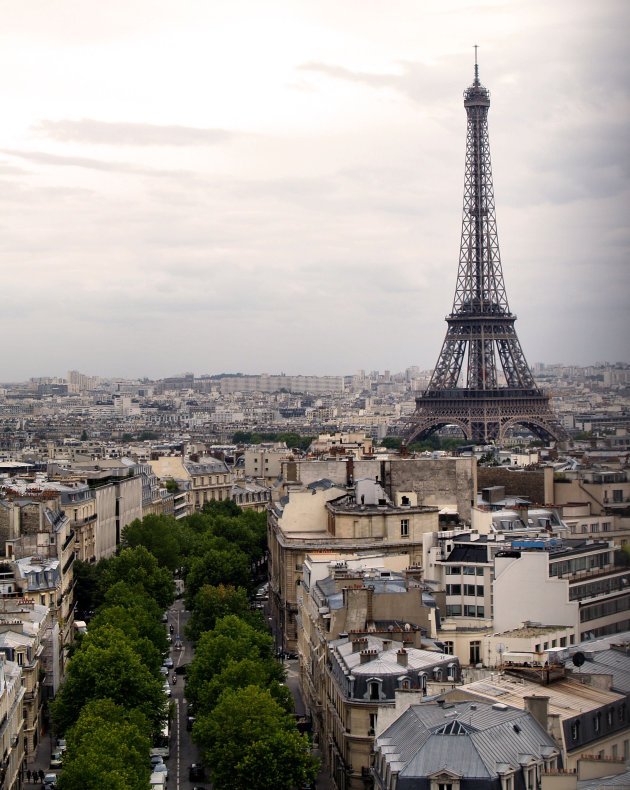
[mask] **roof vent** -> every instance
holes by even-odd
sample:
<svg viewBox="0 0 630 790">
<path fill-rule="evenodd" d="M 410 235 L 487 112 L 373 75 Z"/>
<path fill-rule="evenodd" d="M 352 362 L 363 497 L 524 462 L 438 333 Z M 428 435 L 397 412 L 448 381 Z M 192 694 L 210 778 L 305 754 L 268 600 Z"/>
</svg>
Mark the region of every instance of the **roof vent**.
<svg viewBox="0 0 630 790">
<path fill-rule="evenodd" d="M 508 706 L 503 703 L 494 703 L 492 706 L 493 709 L 503 711 L 508 710 Z"/>
</svg>

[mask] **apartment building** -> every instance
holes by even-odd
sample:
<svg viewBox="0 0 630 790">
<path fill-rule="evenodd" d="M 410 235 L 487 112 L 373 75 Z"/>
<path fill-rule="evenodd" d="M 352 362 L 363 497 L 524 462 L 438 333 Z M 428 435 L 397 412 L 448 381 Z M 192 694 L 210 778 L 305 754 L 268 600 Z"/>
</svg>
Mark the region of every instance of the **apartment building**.
<svg viewBox="0 0 630 790">
<path fill-rule="evenodd" d="M 295 652 L 297 648 L 297 603 L 302 576 L 302 564 L 307 554 L 315 551 L 333 550 L 341 554 L 375 550 L 387 554 L 407 554 L 410 564 L 419 563 L 422 557 L 423 535 L 438 529 L 438 508 L 418 505 L 415 492 L 399 493 L 396 503 L 390 499 L 381 485 L 373 479 L 357 480 L 353 489 L 341 488 L 326 480 L 314 483 L 301 490 L 293 490 L 289 496 L 274 504 L 268 511 L 269 583 L 271 609 L 280 634 L 282 649 L 288 652 Z"/>
<path fill-rule="evenodd" d="M 230 472 L 225 462 L 212 458 L 205 459 L 195 462 L 186 460 L 180 455 L 175 456 L 164 456 L 151 460 L 150 464 L 157 478 L 162 481 L 170 479 L 183 484 L 179 487 L 186 492 L 186 503 L 188 507 L 188 512 L 200 511 L 207 502 L 229 500 L 232 496 L 232 484 Z"/>
<path fill-rule="evenodd" d="M 23 731 L 24 727 L 23 702 L 25 691 L 22 685 L 22 669 L 16 662 L 7 660 L 1 654 L 0 662 L 0 785 L 8 790 L 17 790 L 22 787 L 22 772 L 24 760 L 24 742 Z"/>
<path fill-rule="evenodd" d="M 343 638 L 330 643 L 326 658 L 325 702 L 321 748 L 336 788 L 340 790 L 363 790 L 371 782 L 370 771 L 371 755 L 380 712 L 385 709 L 395 707 L 396 691 L 415 689 L 421 693 L 439 693 L 455 687 L 459 680 L 460 672 L 458 659 L 435 650 L 418 649 L 392 639 L 370 635 L 350 639 Z"/>
</svg>

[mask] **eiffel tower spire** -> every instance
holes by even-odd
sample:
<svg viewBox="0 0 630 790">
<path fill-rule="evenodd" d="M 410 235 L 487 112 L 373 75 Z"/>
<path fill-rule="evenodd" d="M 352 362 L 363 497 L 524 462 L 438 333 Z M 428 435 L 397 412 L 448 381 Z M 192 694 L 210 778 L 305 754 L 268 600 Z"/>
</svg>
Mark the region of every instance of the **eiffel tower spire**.
<svg viewBox="0 0 630 790">
<path fill-rule="evenodd" d="M 448 327 L 444 342 L 428 388 L 416 401 L 416 409 L 406 433 L 407 441 L 425 437 L 441 427 L 452 424 L 461 428 L 466 438 L 476 441 L 502 440 L 510 428 L 519 423 L 544 440 L 569 438 L 552 413 L 549 399 L 536 385 L 521 348 L 514 326 L 516 318 L 510 311 L 504 282 L 498 240 L 487 121 L 491 93 L 480 83 L 476 46 L 474 80 L 464 93 L 464 105 L 467 115 L 467 141 L 462 226 L 459 262 L 452 312 L 446 319 Z M 497 369 L 497 358 L 501 366 L 504 382 L 500 380 Z"/>
</svg>

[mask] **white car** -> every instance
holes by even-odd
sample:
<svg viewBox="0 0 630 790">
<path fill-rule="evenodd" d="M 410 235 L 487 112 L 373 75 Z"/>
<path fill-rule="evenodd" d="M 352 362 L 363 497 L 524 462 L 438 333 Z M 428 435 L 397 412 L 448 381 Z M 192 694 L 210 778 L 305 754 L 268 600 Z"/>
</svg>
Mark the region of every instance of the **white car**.
<svg viewBox="0 0 630 790">
<path fill-rule="evenodd" d="M 170 697 L 172 693 L 170 686 L 170 685 L 168 681 L 164 683 L 163 688 L 165 694 Z"/>
<path fill-rule="evenodd" d="M 160 773 L 164 774 L 165 782 L 168 780 L 168 769 L 164 762 L 154 764 L 153 769 L 153 773 Z"/>
<path fill-rule="evenodd" d="M 150 785 L 152 789 L 159 790 L 166 787 L 166 775 L 162 772 L 153 772 L 150 776 Z"/>
</svg>

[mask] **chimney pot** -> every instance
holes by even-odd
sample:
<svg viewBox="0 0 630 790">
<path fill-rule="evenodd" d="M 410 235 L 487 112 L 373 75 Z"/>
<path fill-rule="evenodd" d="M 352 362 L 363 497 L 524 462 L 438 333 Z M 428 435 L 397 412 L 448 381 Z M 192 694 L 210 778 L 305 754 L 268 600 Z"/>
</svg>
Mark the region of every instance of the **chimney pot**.
<svg viewBox="0 0 630 790">
<path fill-rule="evenodd" d="M 408 655 L 407 651 L 402 647 L 397 653 L 397 661 L 399 665 L 404 666 L 408 666 Z"/>
</svg>

